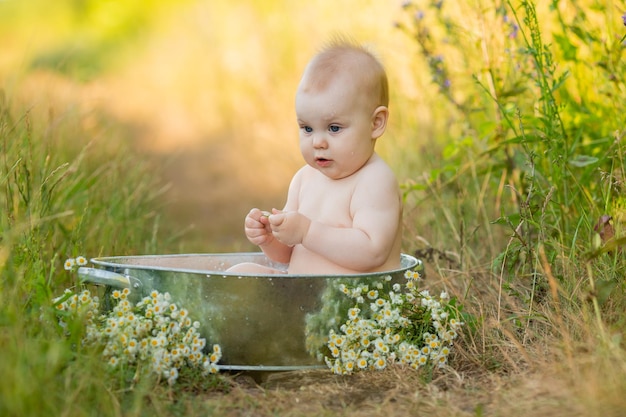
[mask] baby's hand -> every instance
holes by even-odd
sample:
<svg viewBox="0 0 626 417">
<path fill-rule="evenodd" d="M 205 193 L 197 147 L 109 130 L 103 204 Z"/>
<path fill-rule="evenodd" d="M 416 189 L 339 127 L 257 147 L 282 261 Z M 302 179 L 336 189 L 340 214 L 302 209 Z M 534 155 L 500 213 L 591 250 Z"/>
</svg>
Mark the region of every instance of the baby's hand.
<svg viewBox="0 0 626 417">
<path fill-rule="evenodd" d="M 295 211 L 289 212 L 282 212 L 274 209 L 274 213 L 268 218 L 273 236 L 282 243 L 288 246 L 293 246 L 302 242 L 308 231 L 311 222 L 309 218 Z"/>
<path fill-rule="evenodd" d="M 259 210 L 258 208 L 253 208 L 248 214 L 245 219 L 244 226 L 246 236 L 251 243 L 260 246 L 270 243 L 274 238 L 270 227 L 268 218 L 270 214 L 269 212 Z"/>
</svg>

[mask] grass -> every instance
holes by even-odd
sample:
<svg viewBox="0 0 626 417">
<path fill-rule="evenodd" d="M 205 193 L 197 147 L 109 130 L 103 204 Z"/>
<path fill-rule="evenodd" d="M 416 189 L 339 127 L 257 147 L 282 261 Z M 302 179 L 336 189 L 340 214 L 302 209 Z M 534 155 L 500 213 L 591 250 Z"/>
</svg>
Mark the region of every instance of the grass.
<svg viewBox="0 0 626 417">
<path fill-rule="evenodd" d="M 228 374 L 216 380 L 189 375 L 173 388 L 146 379 L 131 387 L 125 376 L 108 373 L 97 352 L 83 348 L 59 330 L 50 308 L 51 298 L 77 282 L 61 266 L 66 257 L 172 252 L 212 245 L 206 229 L 188 232 L 166 203 L 173 196 L 167 182 L 179 156 L 151 154 L 130 139 L 152 134 L 167 125 L 139 129 L 147 101 L 130 94 L 124 112 L 89 105 L 90 82 L 134 73 L 121 63 L 111 66 L 112 49 L 103 48 L 95 65 L 82 70 L 80 58 L 55 68 L 53 55 L 31 59 L 37 65 L 9 78 L 20 82 L 6 85 L 0 107 L 0 366 L 0 415 L 320 415 L 395 415 L 488 416 L 535 415 L 558 416 L 620 416 L 626 406 L 626 355 L 623 337 L 626 326 L 626 261 L 623 250 L 626 211 L 625 121 L 624 49 L 623 2 L 547 2 L 479 0 L 455 6 L 448 2 L 414 1 L 397 10 L 397 26 L 380 35 L 393 84 L 400 85 L 393 99 L 393 125 L 379 148 L 396 170 L 405 194 L 405 252 L 417 253 L 427 264 L 426 288 L 445 288 L 462 300 L 469 324 L 453 350 L 452 368 L 429 376 L 399 368 L 340 377 L 323 371 L 273 374 L 261 385 L 242 375 Z M 216 69 L 212 86 L 237 82 L 233 94 L 219 99 L 226 116 L 212 115 L 206 125 L 198 120 L 197 131 L 216 149 L 232 153 L 209 132 L 228 132 L 232 147 L 240 152 L 254 133 L 268 141 L 249 148 L 261 162 L 287 138 L 274 134 L 292 119 L 286 113 L 297 75 L 289 74 L 309 56 L 297 50 L 299 35 L 267 54 L 286 64 L 273 67 L 268 57 L 253 55 L 266 66 L 253 79 L 238 65 Z M 251 25 L 272 17 L 280 1 L 233 10 L 221 5 L 226 20 L 241 18 Z M 102 31 L 97 46 L 119 41 L 120 54 L 129 60 L 123 39 L 131 39 L 153 52 L 159 44 L 124 33 L 130 28 L 122 24 Z M 300 162 L 288 152 L 268 176 L 251 183 L 282 192 L 280 177 Z M 205 63 L 191 71 L 189 84 L 179 84 L 185 106 L 201 108 L 217 94 L 201 100 L 189 91 L 211 67 Z M 156 53 L 147 52 L 148 62 L 137 71 L 156 87 Z M 593 229 L 603 214 L 612 215 L 612 238 Z M 275 89 L 276 102 L 257 111 L 265 101 L 249 96 L 267 97 L 275 79 L 286 81 Z M 258 118 L 259 131 L 235 124 L 242 114 Z M 32 99 L 44 84 L 53 104 Z M 190 15 L 209 14 L 207 4 L 190 5 Z M 65 74 L 42 78 L 42 64 Z M 249 174 L 233 172 L 244 191 Z M 98 16 L 96 6 L 84 10 L 85 16 Z M 288 29 L 297 33 L 303 29 L 290 20 Z M 152 22 L 162 22 L 167 12 L 160 11 Z M 250 164 L 244 155 L 233 169 Z M 110 83 L 136 93 L 136 86 Z M 346 1 L 341 10 L 349 12 L 355 5 Z M 252 196 L 240 206 L 257 205 Z M 185 35 L 169 27 L 168 36 Z M 55 38 L 39 40 L 48 48 Z M 200 148 L 186 141 L 192 154 Z M 165 153 L 173 149 L 157 140 Z M 193 52 L 201 46 L 191 43 L 186 46 Z M 202 200 L 184 200 L 190 207 Z M 254 173 L 265 172 L 263 161 Z"/>
</svg>

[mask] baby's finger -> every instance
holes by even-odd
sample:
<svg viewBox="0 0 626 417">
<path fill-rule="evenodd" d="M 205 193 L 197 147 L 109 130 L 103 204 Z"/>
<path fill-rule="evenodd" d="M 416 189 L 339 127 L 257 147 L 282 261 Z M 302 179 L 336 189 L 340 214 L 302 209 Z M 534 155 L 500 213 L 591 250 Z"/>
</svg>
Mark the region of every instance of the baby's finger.
<svg viewBox="0 0 626 417">
<path fill-rule="evenodd" d="M 284 222 L 286 216 L 284 214 L 280 213 L 278 214 L 272 214 L 272 216 L 268 218 L 271 225 L 272 226 L 274 227 L 279 226 Z"/>
<path fill-rule="evenodd" d="M 265 228 L 265 227 L 264 223 L 251 217 L 247 217 L 245 220 L 244 225 L 246 228 L 257 229 L 261 229 Z"/>
</svg>

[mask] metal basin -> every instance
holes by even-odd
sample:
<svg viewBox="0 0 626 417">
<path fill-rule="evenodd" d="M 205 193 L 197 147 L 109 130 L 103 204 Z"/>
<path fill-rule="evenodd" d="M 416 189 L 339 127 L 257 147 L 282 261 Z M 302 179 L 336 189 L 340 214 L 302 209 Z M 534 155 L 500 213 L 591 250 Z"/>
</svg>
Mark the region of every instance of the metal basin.
<svg viewBox="0 0 626 417">
<path fill-rule="evenodd" d="M 138 298 L 147 295 L 153 290 L 170 293 L 174 301 L 188 309 L 193 319 L 201 322 L 200 332 L 207 340 L 207 346 L 216 343 L 220 345 L 223 353 L 220 368 L 228 370 L 265 371 L 297 370 L 324 367 L 323 361 L 311 351 L 311 347 L 307 345 L 307 318 L 320 312 L 329 298 L 323 296 L 326 289 L 330 288 L 340 280 L 374 284 L 391 276 L 395 280 L 401 279 L 405 271 L 422 268 L 421 261 L 402 253 L 400 269 L 376 273 L 345 275 L 298 275 L 286 274 L 256 275 L 236 274 L 225 272 L 231 266 L 244 262 L 252 262 L 286 270 L 286 266 L 272 262 L 260 253 L 195 254 L 106 257 L 90 259 L 97 268 L 80 267 L 78 273 L 83 281 L 118 288 L 129 288 Z"/>
</svg>

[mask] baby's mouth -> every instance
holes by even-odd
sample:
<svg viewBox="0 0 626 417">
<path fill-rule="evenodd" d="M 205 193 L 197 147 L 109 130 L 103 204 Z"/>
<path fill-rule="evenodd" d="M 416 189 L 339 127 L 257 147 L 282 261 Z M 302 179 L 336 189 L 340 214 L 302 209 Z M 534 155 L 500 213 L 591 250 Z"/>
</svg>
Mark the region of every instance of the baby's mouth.
<svg viewBox="0 0 626 417">
<path fill-rule="evenodd" d="M 317 165 L 321 167 L 325 167 L 331 164 L 332 162 L 332 160 L 324 158 L 318 157 L 315 160 Z"/>
</svg>

